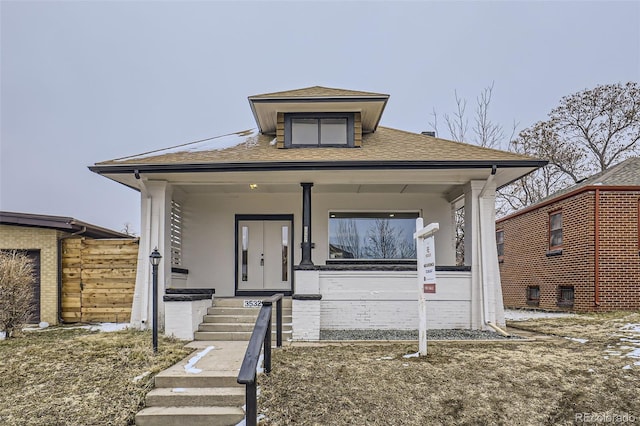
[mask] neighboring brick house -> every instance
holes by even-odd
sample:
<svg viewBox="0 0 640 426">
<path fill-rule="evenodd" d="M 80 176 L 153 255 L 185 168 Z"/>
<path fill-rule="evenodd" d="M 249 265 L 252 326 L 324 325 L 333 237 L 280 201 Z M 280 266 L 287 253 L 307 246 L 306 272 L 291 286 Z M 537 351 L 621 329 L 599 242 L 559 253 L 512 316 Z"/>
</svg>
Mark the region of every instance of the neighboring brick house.
<svg viewBox="0 0 640 426">
<path fill-rule="evenodd" d="M 634 157 L 555 194 L 536 204 L 496 221 L 496 232 L 504 305 L 509 308 L 537 308 L 549 310 L 571 310 L 579 312 L 596 311 L 635 310 L 640 308 L 640 158 Z"/>
<path fill-rule="evenodd" d="M 62 239 L 77 235 L 90 238 L 127 238 L 127 235 L 66 217 L 7 212 L 0 212 L 0 250 L 17 250 L 24 251 L 34 262 L 36 281 L 34 285 L 34 310 L 30 321 L 34 323 L 45 321 L 51 324 L 58 324 L 60 317 L 60 299 L 59 294 L 61 286 L 60 247 Z"/>
</svg>

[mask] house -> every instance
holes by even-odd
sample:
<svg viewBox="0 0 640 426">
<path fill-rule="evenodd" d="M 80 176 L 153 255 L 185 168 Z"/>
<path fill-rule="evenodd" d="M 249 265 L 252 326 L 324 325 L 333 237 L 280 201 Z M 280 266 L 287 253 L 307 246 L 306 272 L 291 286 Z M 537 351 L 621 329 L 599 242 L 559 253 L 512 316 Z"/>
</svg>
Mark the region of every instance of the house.
<svg viewBox="0 0 640 426">
<path fill-rule="evenodd" d="M 24 251 L 33 261 L 35 273 L 33 313 L 30 322 L 37 323 L 41 321 L 56 324 L 60 323 L 62 312 L 62 260 L 63 252 L 62 245 L 65 240 L 82 237 L 92 239 L 117 238 L 131 238 L 127 235 L 68 217 L 9 212 L 0 211 L 0 250 L 17 250 Z"/>
<path fill-rule="evenodd" d="M 586 312 L 640 309 L 640 158 L 634 157 L 526 208 L 497 221 L 496 229 L 504 305 L 512 308 L 532 308 Z"/>
<path fill-rule="evenodd" d="M 381 126 L 380 121 L 390 96 L 384 94 L 319 87 L 300 89 L 248 97 L 257 128 L 144 154 L 95 164 L 90 170 L 140 192 L 142 217 L 141 254 L 157 247 L 164 259 L 159 271 L 160 287 L 214 288 L 216 297 L 240 297 L 248 299 L 280 292 L 293 298 L 293 338 L 317 340 L 321 329 L 418 329 L 418 292 L 414 238 L 417 217 L 441 224 L 436 239 L 438 292 L 429 295 L 429 327 L 486 329 L 489 323 L 504 324 L 504 318 L 494 236 L 495 222 L 494 191 L 546 163 L 526 156 L 451 141 Z M 151 320 L 150 263 L 139 261 L 131 324 L 146 328 Z M 453 211 L 465 204 L 467 231 L 466 267 L 455 267 Z M 183 315 L 200 310 L 186 308 Z"/>
</svg>

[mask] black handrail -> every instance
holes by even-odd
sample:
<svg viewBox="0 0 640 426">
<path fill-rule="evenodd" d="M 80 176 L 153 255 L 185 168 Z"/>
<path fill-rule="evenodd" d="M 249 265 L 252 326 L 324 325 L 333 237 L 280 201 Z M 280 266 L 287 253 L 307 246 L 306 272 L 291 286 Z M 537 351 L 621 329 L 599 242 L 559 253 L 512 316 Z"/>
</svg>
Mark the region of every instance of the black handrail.
<svg viewBox="0 0 640 426">
<path fill-rule="evenodd" d="M 271 331 L 272 305 L 276 301 L 276 343 L 277 347 L 282 347 L 282 299 L 284 295 L 280 293 L 272 296 L 262 301 L 262 307 L 258 315 L 240 370 L 237 380 L 238 383 L 246 385 L 246 426 L 255 426 L 257 423 L 257 386 L 256 382 L 257 370 L 257 365 L 262 347 L 264 347 L 264 370 L 267 375 L 271 372 Z"/>
</svg>

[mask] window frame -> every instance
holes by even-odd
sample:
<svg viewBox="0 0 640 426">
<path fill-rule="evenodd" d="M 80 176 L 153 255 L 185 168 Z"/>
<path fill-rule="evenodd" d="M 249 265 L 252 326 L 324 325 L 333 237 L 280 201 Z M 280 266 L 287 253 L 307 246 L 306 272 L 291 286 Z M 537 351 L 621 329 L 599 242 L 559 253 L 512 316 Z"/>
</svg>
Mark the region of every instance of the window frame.
<svg viewBox="0 0 640 426">
<path fill-rule="evenodd" d="M 331 229 L 330 220 L 336 218 L 331 215 L 354 215 L 371 216 L 361 218 L 374 219 L 373 215 L 380 215 L 382 220 L 384 218 L 382 215 L 402 215 L 408 215 L 415 216 L 407 219 L 413 219 L 415 229 L 415 219 L 422 216 L 419 210 L 356 210 L 342 210 L 332 209 L 327 212 L 327 263 L 364 263 L 368 264 L 370 263 L 391 264 L 395 263 L 402 264 L 409 262 L 415 263 L 417 259 L 417 252 L 416 257 L 410 258 L 371 258 L 361 257 L 347 258 L 349 257 L 341 258 L 331 257 Z M 415 240 L 412 232 L 411 237 L 415 245 Z M 418 246 L 414 246 L 415 251 Z"/>
<path fill-rule="evenodd" d="M 558 286 L 558 300 L 557 304 L 561 307 L 573 307 L 575 302 L 575 288 L 573 285 L 569 286 L 568 284 L 564 286 Z M 563 291 L 571 291 L 572 299 L 563 299 Z"/>
<path fill-rule="evenodd" d="M 351 148 L 355 147 L 355 113 L 337 113 L 327 112 L 325 113 L 285 113 L 284 117 L 285 121 L 284 144 L 285 148 L 321 148 L 325 147 L 342 148 Z M 333 119 L 346 119 L 346 132 L 347 140 L 345 144 L 323 144 L 321 137 L 321 126 L 320 124 L 322 119 Z M 317 120 L 318 136 L 318 143 L 292 143 L 292 119 L 313 119 Z"/>
<path fill-rule="evenodd" d="M 557 209 L 549 213 L 548 222 L 548 247 L 551 252 L 555 251 L 559 251 L 563 249 L 564 240 L 563 231 L 564 226 L 562 214 L 562 209 Z M 559 229 L 561 235 L 562 243 L 558 245 L 552 245 L 552 237 L 554 230 L 556 233 Z M 561 222 L 561 227 L 554 229 L 552 227 L 552 217 L 560 214 Z"/>
<path fill-rule="evenodd" d="M 500 262 L 504 261 L 504 228 L 500 228 L 502 229 L 496 229 L 496 247 L 498 259 L 499 263 Z M 502 236 L 501 241 L 499 241 L 498 237 L 499 233 Z M 501 251 L 500 248 L 502 249 Z"/>
<path fill-rule="evenodd" d="M 526 301 L 527 305 L 538 306 L 539 306 L 540 300 L 540 286 L 538 285 L 529 285 L 526 289 Z M 533 298 L 532 295 L 532 290 L 536 290 L 537 292 L 537 298 Z"/>
</svg>

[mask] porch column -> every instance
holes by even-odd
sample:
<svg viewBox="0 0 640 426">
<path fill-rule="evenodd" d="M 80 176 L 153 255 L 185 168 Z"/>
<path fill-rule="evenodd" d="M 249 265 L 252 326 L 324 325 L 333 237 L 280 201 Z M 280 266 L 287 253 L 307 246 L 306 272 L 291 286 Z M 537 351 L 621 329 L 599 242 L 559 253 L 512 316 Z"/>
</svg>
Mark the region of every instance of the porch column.
<svg viewBox="0 0 640 426">
<path fill-rule="evenodd" d="M 504 324 L 504 312 L 495 238 L 495 183 L 491 181 L 470 181 L 465 190 L 465 265 L 471 266 L 472 281 L 471 296 L 471 323 L 473 329 L 489 329 L 487 322 L 500 326 Z"/>
<path fill-rule="evenodd" d="M 150 252 L 157 247 L 163 257 L 158 270 L 158 319 L 159 330 L 164 328 L 164 305 L 162 298 L 168 282 L 171 278 L 170 229 L 170 217 L 172 192 L 171 185 L 164 181 L 146 181 L 141 186 L 141 231 L 135 289 L 131 315 L 131 324 L 132 328 L 146 329 L 152 327 L 152 272 L 149 259 Z"/>
<path fill-rule="evenodd" d="M 300 183 L 303 189 L 302 222 L 303 229 L 302 230 L 302 244 L 301 242 L 302 253 L 300 265 L 313 265 L 311 252 L 313 244 L 312 245 L 311 212 L 311 188 L 314 183 Z"/>
</svg>

